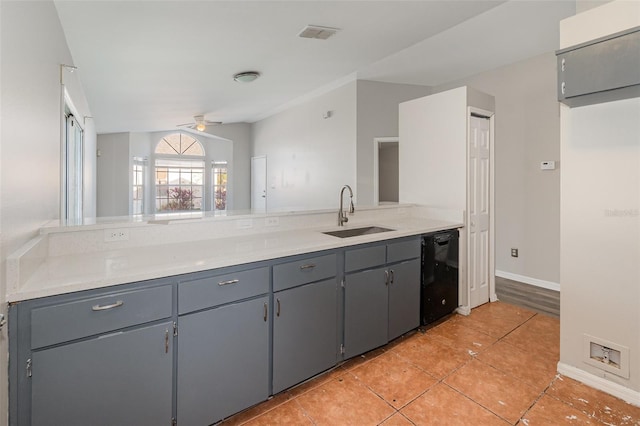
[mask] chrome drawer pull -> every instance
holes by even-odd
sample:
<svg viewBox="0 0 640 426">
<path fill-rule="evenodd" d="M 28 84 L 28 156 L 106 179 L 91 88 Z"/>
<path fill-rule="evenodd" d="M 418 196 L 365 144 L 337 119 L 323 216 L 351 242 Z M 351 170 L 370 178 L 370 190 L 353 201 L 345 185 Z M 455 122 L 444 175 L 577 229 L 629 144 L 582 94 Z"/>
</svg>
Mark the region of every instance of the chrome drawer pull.
<svg viewBox="0 0 640 426">
<path fill-rule="evenodd" d="M 316 265 L 314 264 L 305 264 L 300 266 L 300 270 L 312 269 L 316 267 Z"/>
<path fill-rule="evenodd" d="M 92 311 L 100 311 L 107 310 L 119 307 L 123 305 L 123 301 L 119 300 L 112 304 L 108 305 L 96 305 L 92 306 Z"/>
<path fill-rule="evenodd" d="M 219 286 L 222 286 L 227 285 L 234 284 L 239 282 L 239 279 L 232 279 L 234 280 L 223 281 L 218 283 Z"/>
</svg>

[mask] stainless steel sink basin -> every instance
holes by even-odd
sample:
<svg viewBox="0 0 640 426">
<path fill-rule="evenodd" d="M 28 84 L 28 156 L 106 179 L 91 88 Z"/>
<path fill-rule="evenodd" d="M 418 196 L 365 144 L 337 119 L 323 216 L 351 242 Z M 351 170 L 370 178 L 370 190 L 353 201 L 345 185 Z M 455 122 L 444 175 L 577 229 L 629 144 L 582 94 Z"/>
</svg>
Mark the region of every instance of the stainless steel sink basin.
<svg viewBox="0 0 640 426">
<path fill-rule="evenodd" d="M 367 227 L 344 229 L 335 231 L 323 232 L 325 234 L 341 238 L 346 238 L 365 235 L 375 234 L 377 233 L 393 231 L 393 229 L 386 228 L 375 226 L 367 226 Z"/>
</svg>

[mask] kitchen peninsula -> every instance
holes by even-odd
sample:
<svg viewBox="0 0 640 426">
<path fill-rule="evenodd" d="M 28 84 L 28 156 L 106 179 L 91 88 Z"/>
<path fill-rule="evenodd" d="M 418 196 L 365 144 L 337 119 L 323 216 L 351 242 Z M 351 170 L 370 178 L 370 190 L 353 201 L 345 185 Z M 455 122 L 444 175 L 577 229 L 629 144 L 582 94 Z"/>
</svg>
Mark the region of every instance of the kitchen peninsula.
<svg viewBox="0 0 640 426">
<path fill-rule="evenodd" d="M 335 211 L 240 216 L 106 224 L 72 228 L 48 228 L 8 260 L 10 315 L 10 420 L 12 424 L 116 424 L 120 423 L 151 424 L 212 424 L 330 368 L 344 360 L 385 344 L 419 325 L 421 235 L 463 226 L 453 213 L 409 205 L 357 210 L 345 227 L 337 227 Z M 391 230 L 341 239 L 323 232 L 361 228 L 367 225 Z M 82 409 L 74 410 L 72 420 L 66 407 L 80 400 Z"/>
</svg>

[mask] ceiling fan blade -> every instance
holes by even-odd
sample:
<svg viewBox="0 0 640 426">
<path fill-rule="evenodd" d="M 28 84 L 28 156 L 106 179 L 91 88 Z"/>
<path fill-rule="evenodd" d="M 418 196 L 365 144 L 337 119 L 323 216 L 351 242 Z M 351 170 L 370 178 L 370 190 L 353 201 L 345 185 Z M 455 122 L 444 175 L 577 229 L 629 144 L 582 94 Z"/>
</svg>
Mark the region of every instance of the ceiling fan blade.
<svg viewBox="0 0 640 426">
<path fill-rule="evenodd" d="M 180 124 L 176 125 L 176 127 L 188 127 L 193 128 L 195 125 L 195 123 L 191 122 L 192 123 L 188 123 Z"/>
<path fill-rule="evenodd" d="M 219 125 L 223 123 L 220 121 L 216 121 L 204 120 L 204 124 L 207 125 Z"/>
</svg>

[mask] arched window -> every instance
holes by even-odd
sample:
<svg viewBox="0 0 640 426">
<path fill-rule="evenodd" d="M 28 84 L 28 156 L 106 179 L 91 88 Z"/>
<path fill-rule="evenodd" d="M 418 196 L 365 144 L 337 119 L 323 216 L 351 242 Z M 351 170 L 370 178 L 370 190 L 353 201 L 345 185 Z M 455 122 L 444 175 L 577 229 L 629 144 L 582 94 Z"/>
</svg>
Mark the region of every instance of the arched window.
<svg viewBox="0 0 640 426">
<path fill-rule="evenodd" d="M 155 150 L 156 157 L 155 166 L 155 174 L 156 198 L 155 207 L 157 212 L 204 210 L 204 171 L 205 163 L 204 158 L 205 152 L 201 143 L 191 136 L 180 133 L 176 133 L 163 137 L 157 144 Z"/>
<path fill-rule="evenodd" d="M 155 151 L 156 155 L 176 155 L 199 156 L 204 156 L 205 152 L 201 143 L 193 137 L 182 133 L 175 133 L 162 138 L 157 145 Z"/>
</svg>

